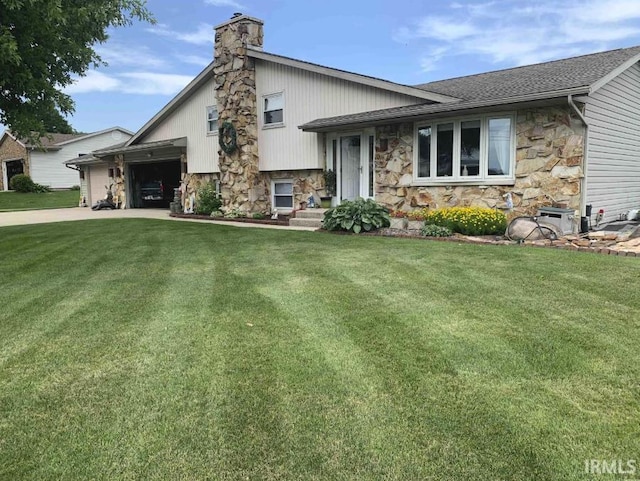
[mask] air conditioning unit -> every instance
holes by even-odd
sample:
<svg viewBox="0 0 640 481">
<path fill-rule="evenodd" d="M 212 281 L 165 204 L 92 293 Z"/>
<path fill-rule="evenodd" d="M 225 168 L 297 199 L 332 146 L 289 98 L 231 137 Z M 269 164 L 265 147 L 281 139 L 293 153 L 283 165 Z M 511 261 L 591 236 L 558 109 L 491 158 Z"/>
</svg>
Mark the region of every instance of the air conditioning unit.
<svg viewBox="0 0 640 481">
<path fill-rule="evenodd" d="M 574 225 L 575 211 L 571 209 L 567 209 L 550 207 L 539 208 L 537 215 L 539 220 L 549 224 L 556 225 L 562 234 L 574 234 Z"/>
</svg>

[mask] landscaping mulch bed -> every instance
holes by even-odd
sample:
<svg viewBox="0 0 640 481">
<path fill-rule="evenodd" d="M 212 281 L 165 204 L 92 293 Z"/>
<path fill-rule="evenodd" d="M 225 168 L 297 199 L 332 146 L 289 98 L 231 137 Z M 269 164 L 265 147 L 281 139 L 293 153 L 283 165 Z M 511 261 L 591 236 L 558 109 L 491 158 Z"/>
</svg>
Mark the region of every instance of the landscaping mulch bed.
<svg viewBox="0 0 640 481">
<path fill-rule="evenodd" d="M 171 212 L 170 217 L 188 219 L 207 220 L 211 221 L 234 222 L 268 225 L 289 226 L 289 216 L 280 216 L 276 221 L 269 218 L 265 219 L 260 219 L 246 218 L 242 217 L 238 218 L 213 217 L 205 215 L 190 214 L 172 213 Z"/>
<path fill-rule="evenodd" d="M 458 234 L 448 237 L 431 237 L 423 236 L 415 230 L 383 228 L 376 231 L 357 234 L 341 231 L 321 231 L 336 234 L 375 236 L 428 240 L 432 241 L 465 243 L 487 245 L 521 245 L 527 247 L 543 247 L 594 253 L 606 255 L 633 257 L 640 257 L 640 252 L 620 246 L 616 248 L 618 242 L 615 235 L 611 235 L 604 239 L 596 239 L 583 236 L 572 235 L 555 240 L 541 240 L 520 242 L 510 240 L 503 236 L 490 235 L 482 236 L 469 236 Z"/>
</svg>

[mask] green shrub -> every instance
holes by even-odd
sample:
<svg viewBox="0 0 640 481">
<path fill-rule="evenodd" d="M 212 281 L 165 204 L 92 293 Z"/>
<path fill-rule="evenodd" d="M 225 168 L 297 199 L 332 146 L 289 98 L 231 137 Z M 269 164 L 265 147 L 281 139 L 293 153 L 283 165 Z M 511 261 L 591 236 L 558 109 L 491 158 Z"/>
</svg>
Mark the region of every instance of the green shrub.
<svg viewBox="0 0 640 481">
<path fill-rule="evenodd" d="M 26 193 L 43 193 L 50 192 L 50 188 L 46 186 L 35 183 L 28 175 L 24 174 L 19 174 L 12 177 L 9 184 L 11 189 L 17 192 Z"/>
<path fill-rule="evenodd" d="M 251 217 L 254 219 L 261 220 L 266 218 L 266 216 L 264 213 L 256 212 L 257 213 L 253 213 Z"/>
<path fill-rule="evenodd" d="M 238 208 L 234 208 L 227 212 L 224 216 L 226 218 L 231 219 L 240 218 L 244 218 L 248 215 L 243 211 Z"/>
<path fill-rule="evenodd" d="M 197 189 L 196 198 L 195 213 L 201 215 L 210 215 L 211 213 L 220 209 L 222 202 L 218 197 L 215 186 L 211 181 Z"/>
<path fill-rule="evenodd" d="M 322 223 L 324 229 L 329 230 L 337 230 L 352 231 L 357 234 L 363 231 L 370 231 L 390 226 L 390 218 L 388 209 L 378 204 L 371 199 L 364 200 L 360 198 L 354 201 L 343 201 L 340 205 L 325 212 Z"/>
<path fill-rule="evenodd" d="M 12 177 L 9 184 L 11 189 L 17 192 L 21 192 L 26 193 L 33 192 L 35 184 L 29 176 L 25 174 L 19 174 Z"/>
<path fill-rule="evenodd" d="M 78 185 L 74 185 L 69 189 L 72 191 L 80 191 L 80 186 Z"/>
<path fill-rule="evenodd" d="M 445 208 L 429 211 L 425 218 L 426 224 L 432 224 L 449 228 L 451 231 L 467 235 L 481 235 L 504 234 L 507 224 L 507 219 L 504 213 L 500 211 L 488 208 L 474 207 L 454 207 L 452 208 Z"/>
<path fill-rule="evenodd" d="M 431 224 L 425 224 L 421 229 L 421 235 L 429 237 L 449 237 L 454 233 L 448 227 Z"/>
</svg>

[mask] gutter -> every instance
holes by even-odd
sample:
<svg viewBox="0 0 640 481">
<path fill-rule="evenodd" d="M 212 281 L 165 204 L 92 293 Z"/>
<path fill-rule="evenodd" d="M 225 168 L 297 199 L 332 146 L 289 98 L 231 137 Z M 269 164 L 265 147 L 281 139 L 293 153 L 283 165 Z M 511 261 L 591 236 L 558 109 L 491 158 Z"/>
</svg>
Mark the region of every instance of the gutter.
<svg viewBox="0 0 640 481">
<path fill-rule="evenodd" d="M 352 119 L 358 114 L 316 120 L 299 126 L 300 130 L 308 132 L 326 132 L 348 127 L 369 126 L 390 123 L 418 121 L 428 117 L 434 117 L 466 110 L 493 107 L 499 107 L 528 102 L 562 99 L 567 95 L 584 94 L 588 93 L 588 87 L 576 87 L 555 91 L 523 95 L 498 99 L 491 99 L 463 102 L 455 102 L 443 104 L 422 104 L 386 109 L 370 112 L 368 117 Z M 328 123 L 317 123 L 323 120 Z M 348 118 L 342 121 L 343 117 Z"/>
<path fill-rule="evenodd" d="M 586 216 L 587 189 L 588 183 L 587 173 L 588 161 L 588 147 L 589 127 L 589 123 L 584 115 L 574 102 L 572 94 L 569 94 L 567 98 L 568 104 L 578 116 L 581 120 L 584 126 L 583 147 L 583 177 L 581 181 L 580 217 Z"/>
</svg>

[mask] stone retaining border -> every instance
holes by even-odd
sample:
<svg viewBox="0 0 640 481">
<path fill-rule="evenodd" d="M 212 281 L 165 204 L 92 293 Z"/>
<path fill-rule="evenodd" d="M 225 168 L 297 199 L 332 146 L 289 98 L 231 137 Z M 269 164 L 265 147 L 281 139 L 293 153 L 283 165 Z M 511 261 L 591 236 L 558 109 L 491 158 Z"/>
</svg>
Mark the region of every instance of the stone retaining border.
<svg viewBox="0 0 640 481">
<path fill-rule="evenodd" d="M 510 245 L 528 247 L 548 248 L 615 256 L 624 257 L 640 257 L 640 252 L 633 251 L 612 249 L 608 246 L 595 245 L 591 246 L 577 244 L 570 240 L 544 241 L 534 241 L 520 242 L 503 239 L 498 240 L 457 234 L 451 237 L 431 237 L 423 236 L 406 231 L 401 231 L 397 233 L 388 232 L 392 229 L 384 229 L 379 231 L 352 235 L 358 235 L 391 237 L 413 239 L 421 239 L 442 242 L 449 242 L 466 243 L 480 245 Z M 577 242 L 592 242 L 587 239 L 581 239 Z M 638 243 L 640 246 L 640 239 Z"/>
</svg>

